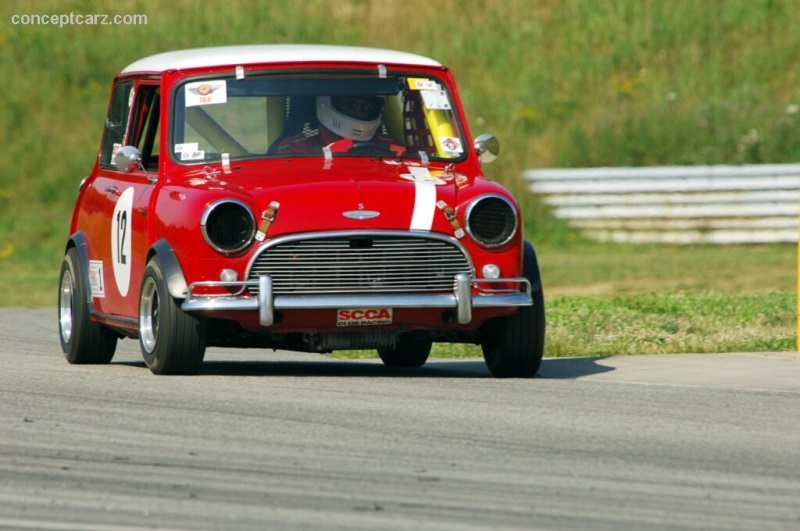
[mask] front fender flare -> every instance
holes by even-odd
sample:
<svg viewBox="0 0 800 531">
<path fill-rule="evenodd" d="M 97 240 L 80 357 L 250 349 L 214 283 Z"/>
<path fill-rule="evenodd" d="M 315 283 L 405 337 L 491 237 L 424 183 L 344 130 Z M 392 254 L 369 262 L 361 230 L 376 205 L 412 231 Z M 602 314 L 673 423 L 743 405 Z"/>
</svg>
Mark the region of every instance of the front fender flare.
<svg viewBox="0 0 800 531">
<path fill-rule="evenodd" d="M 158 257 L 170 295 L 176 299 L 185 299 L 188 293 L 188 287 L 179 262 L 171 245 L 166 239 L 161 239 L 152 246 L 148 254 L 148 262 L 154 255 Z"/>
</svg>

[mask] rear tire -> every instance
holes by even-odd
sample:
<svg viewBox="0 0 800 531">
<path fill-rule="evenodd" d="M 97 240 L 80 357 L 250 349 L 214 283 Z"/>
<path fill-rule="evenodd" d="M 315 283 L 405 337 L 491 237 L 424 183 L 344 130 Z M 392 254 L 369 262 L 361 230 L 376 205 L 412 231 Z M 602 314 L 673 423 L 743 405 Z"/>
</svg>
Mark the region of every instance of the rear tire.
<svg viewBox="0 0 800 531">
<path fill-rule="evenodd" d="M 154 256 L 145 268 L 140 292 L 139 315 L 139 341 L 144 360 L 152 372 L 159 375 L 196 374 L 202 365 L 206 343 L 205 330 L 201 319 L 180 309 L 179 303 L 170 295 L 158 257 Z"/>
<path fill-rule="evenodd" d="M 69 364 L 108 364 L 113 358 L 117 343 L 117 337 L 114 332 L 102 325 L 91 320 L 88 304 L 87 289 L 91 289 L 85 283 L 78 266 L 79 262 L 78 254 L 75 248 L 69 248 L 62 263 L 59 281 L 59 334 L 62 350 Z"/>
<path fill-rule="evenodd" d="M 544 351 L 545 333 L 545 312 L 543 292 L 537 259 L 532 245 L 526 241 L 524 249 L 523 274 L 530 282 L 533 305 L 519 308 L 515 314 L 506 317 L 491 319 L 484 324 L 481 330 L 482 340 L 481 345 L 486 364 L 493 376 L 501 378 L 510 377 L 533 377 L 540 367 Z"/>
<path fill-rule="evenodd" d="M 416 368 L 424 365 L 428 358 L 432 347 L 432 342 L 426 333 L 418 332 L 409 332 L 401 335 L 397 347 L 392 349 L 383 348 L 378 349 L 378 353 L 384 364 L 389 367 Z"/>
</svg>

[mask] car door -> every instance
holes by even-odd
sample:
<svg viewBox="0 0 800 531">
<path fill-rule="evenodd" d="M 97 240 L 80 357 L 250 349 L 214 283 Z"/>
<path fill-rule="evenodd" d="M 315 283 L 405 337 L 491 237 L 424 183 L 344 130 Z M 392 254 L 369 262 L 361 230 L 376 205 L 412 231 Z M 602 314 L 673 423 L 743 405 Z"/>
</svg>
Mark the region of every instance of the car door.
<svg viewBox="0 0 800 531">
<path fill-rule="evenodd" d="M 87 203 L 96 207 L 96 222 L 90 224 L 90 277 L 101 280 L 93 282 L 94 307 L 105 319 L 118 320 L 132 327 L 138 316 L 139 286 L 149 247 L 149 205 L 158 172 L 160 93 L 157 81 L 137 80 L 133 82 L 119 82 L 114 92 L 96 176 L 87 192 Z M 126 172 L 115 166 L 114 155 L 124 145 L 134 145 L 142 154 L 142 167 Z"/>
</svg>

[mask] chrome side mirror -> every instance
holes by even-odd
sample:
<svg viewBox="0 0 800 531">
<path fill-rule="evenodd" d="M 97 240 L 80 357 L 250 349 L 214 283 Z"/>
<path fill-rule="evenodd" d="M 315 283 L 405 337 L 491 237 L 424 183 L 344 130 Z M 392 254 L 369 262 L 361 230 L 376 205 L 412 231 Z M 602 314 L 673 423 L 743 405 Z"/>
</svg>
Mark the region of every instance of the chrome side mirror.
<svg viewBox="0 0 800 531">
<path fill-rule="evenodd" d="M 120 148 L 114 156 L 114 162 L 118 170 L 125 173 L 129 173 L 135 170 L 142 168 L 142 156 L 140 151 L 134 146 L 127 145 Z"/>
<path fill-rule="evenodd" d="M 480 162 L 485 163 L 489 163 L 496 159 L 499 154 L 500 149 L 499 140 L 492 134 L 485 133 L 479 135 L 474 141 L 474 146 L 479 157 Z"/>
</svg>

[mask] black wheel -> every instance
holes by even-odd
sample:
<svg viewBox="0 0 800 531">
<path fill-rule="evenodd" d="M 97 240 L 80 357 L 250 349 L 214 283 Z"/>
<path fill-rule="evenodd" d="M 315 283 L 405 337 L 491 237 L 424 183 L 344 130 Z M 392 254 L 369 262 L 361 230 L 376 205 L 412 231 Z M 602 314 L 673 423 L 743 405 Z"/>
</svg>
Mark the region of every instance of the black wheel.
<svg viewBox="0 0 800 531">
<path fill-rule="evenodd" d="M 79 269 L 78 253 L 74 248 L 70 248 L 65 255 L 60 272 L 58 309 L 59 313 L 59 335 L 62 349 L 68 362 L 72 364 L 108 364 L 114 356 L 118 337 L 109 329 L 91 320 L 87 303 L 87 288 Z"/>
<path fill-rule="evenodd" d="M 544 351 L 545 333 L 545 312 L 543 292 L 537 259 L 532 245 L 526 240 L 524 250 L 523 275 L 530 281 L 533 302 L 533 306 L 521 307 L 514 315 L 490 320 L 483 325 L 481 331 L 483 356 L 490 371 L 494 377 L 530 377 L 535 375 L 541 363 Z"/>
<path fill-rule="evenodd" d="M 389 349 L 384 348 L 378 349 L 378 353 L 385 366 L 398 367 L 412 368 L 421 367 L 428 359 L 432 346 L 432 342 L 427 334 L 419 332 L 408 332 L 400 336 L 397 348 Z"/>
<path fill-rule="evenodd" d="M 205 331 L 201 319 L 181 310 L 178 302 L 169 293 L 157 255 L 146 266 L 140 290 L 139 317 L 139 342 L 144 359 L 147 365 L 154 374 L 196 374 L 202 364 L 205 351 Z"/>
</svg>

